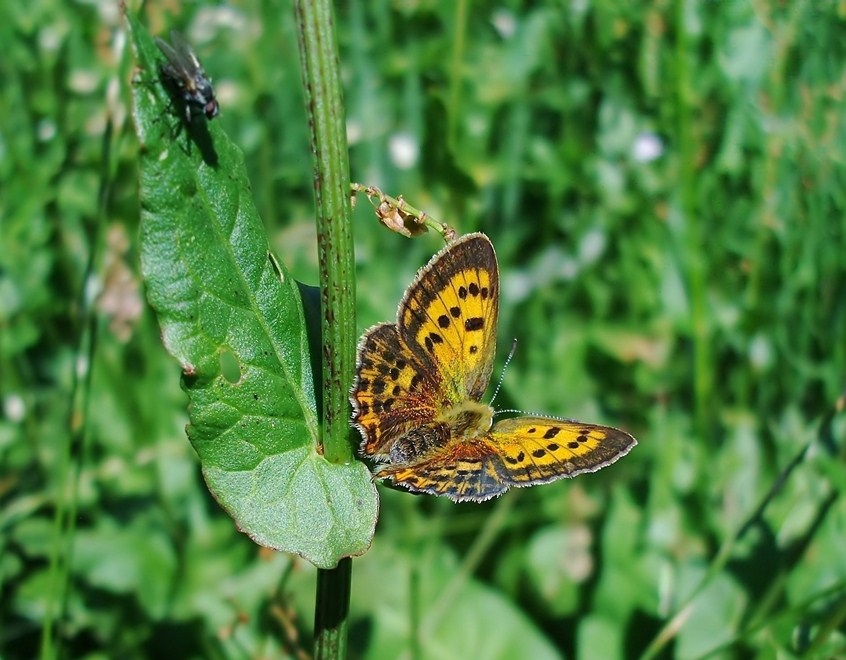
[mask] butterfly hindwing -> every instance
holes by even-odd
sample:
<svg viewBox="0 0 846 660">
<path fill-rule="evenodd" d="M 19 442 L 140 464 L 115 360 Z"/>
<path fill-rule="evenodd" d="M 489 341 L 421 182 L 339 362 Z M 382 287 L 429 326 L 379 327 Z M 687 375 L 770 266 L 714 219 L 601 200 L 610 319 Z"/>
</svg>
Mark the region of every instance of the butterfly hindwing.
<svg viewBox="0 0 846 660">
<path fill-rule="evenodd" d="M 388 466 L 380 469 L 375 476 L 380 479 L 390 478 L 394 484 L 402 486 L 413 492 L 445 496 L 457 502 L 466 501 L 483 501 L 499 495 L 508 490 L 510 485 L 506 479 L 506 472 L 500 456 L 488 438 L 482 437 L 472 442 L 452 442 L 430 457 L 412 465 Z"/>
<path fill-rule="evenodd" d="M 585 472 L 594 472 L 614 462 L 629 451 L 637 443 L 633 437 L 618 429 L 574 421 L 544 417 L 524 416 L 496 422 L 488 434 L 492 442 L 501 456 L 507 473 L 507 479 L 512 485 L 523 486 L 549 482 L 562 477 L 572 477 Z"/>
<path fill-rule="evenodd" d="M 377 478 L 390 478 L 394 483 L 415 492 L 446 496 L 455 501 L 483 501 L 499 495 L 512 486 L 522 487 L 551 482 L 558 479 L 596 471 L 614 462 L 627 453 L 637 443 L 632 436 L 615 428 L 545 417 L 529 417 L 523 416 L 497 422 L 489 432 L 471 440 L 454 438 L 439 451 L 414 464 L 385 467 L 376 474 Z"/>
</svg>

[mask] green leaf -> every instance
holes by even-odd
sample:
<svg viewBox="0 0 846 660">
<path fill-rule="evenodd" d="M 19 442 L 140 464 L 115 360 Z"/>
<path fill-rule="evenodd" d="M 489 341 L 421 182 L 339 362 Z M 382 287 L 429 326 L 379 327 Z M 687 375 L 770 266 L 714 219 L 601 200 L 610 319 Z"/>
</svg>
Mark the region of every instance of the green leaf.
<svg viewBox="0 0 846 660">
<path fill-rule="evenodd" d="M 450 659 L 475 658 L 503 659 L 512 658 L 555 659 L 561 657 L 544 633 L 517 607 L 499 592 L 471 576 L 464 574 L 454 553 L 443 545 L 423 543 L 410 552 L 392 545 L 377 544 L 366 557 L 356 562 L 356 577 L 352 593 L 352 610 L 369 618 L 367 657 L 380 658 L 415 657 L 427 658 Z M 420 612 L 420 619 L 415 621 L 415 612 Z"/>
<path fill-rule="evenodd" d="M 161 618 L 167 614 L 178 563 L 175 552 L 163 530 L 155 525 L 154 517 L 141 516 L 127 523 L 117 524 L 113 521 L 106 519 L 95 529 L 79 531 L 75 541 L 73 558 L 75 574 L 85 577 L 85 583 L 115 594 L 133 594 L 151 618 Z"/>
<path fill-rule="evenodd" d="M 575 613 L 579 607 L 580 586 L 589 578 L 593 570 L 593 559 L 590 552 L 591 532 L 584 526 L 575 525 L 565 528 L 554 524 L 541 529 L 529 539 L 526 557 L 526 568 L 530 584 L 545 609 L 553 616 L 561 617 Z"/>
<path fill-rule="evenodd" d="M 298 285 L 272 256 L 251 196 L 241 152 L 225 136 L 218 121 L 208 122 L 200 115 L 187 122 L 178 101 L 171 99 L 157 76 L 161 56 L 145 31 L 130 17 L 138 65 L 134 89 L 134 118 L 141 145 L 141 260 L 149 301 L 158 314 L 165 345 L 183 366 L 183 383 L 191 401 L 188 435 L 202 462 L 204 478 L 212 493 L 245 533 L 262 545 L 299 554 L 321 568 L 332 568 L 340 558 L 363 553 L 370 545 L 378 509 L 376 492 L 365 464 L 331 465 L 319 454 L 320 434 L 305 315 Z"/>
<path fill-rule="evenodd" d="M 687 618 L 678 631 L 678 640 L 675 648 L 676 658 L 696 658 L 706 656 L 722 645 L 730 642 L 742 619 L 743 613 L 749 602 L 750 594 L 744 592 L 735 579 L 728 573 L 719 573 L 712 577 L 693 602 Z M 691 586 L 699 583 L 706 568 L 692 563 L 682 567 L 680 578 L 680 587 Z"/>
</svg>

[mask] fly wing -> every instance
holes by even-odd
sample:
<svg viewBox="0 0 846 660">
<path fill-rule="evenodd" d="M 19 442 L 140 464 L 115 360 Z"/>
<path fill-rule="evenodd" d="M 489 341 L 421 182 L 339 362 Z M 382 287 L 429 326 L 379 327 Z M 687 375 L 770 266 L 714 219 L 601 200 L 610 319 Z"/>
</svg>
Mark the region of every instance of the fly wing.
<svg viewBox="0 0 846 660">
<path fill-rule="evenodd" d="M 192 47 L 180 33 L 175 30 L 171 32 L 171 42 L 180 59 L 184 62 L 186 69 L 193 74 L 199 73 L 204 76 L 204 71 Z"/>
</svg>

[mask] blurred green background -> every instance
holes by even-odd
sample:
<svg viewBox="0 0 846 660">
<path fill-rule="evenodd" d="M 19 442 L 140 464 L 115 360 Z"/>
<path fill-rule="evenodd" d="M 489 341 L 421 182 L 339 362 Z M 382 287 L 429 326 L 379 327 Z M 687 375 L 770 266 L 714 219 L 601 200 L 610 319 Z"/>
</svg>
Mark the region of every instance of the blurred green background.
<svg viewBox="0 0 846 660">
<path fill-rule="evenodd" d="M 486 232 L 498 250 L 503 283 L 497 375 L 513 337 L 519 342 L 496 405 L 620 426 L 640 439 L 630 456 L 594 475 L 511 493 L 491 503 L 464 505 L 382 489 L 381 519 L 371 551 L 353 562 L 351 655 L 370 658 L 663 657 L 834 657 L 846 653 L 846 450 L 846 222 L 846 2 L 487 2 L 354 0 L 337 5 L 353 181 L 380 186 L 460 230 Z M 311 648 L 315 570 L 300 559 L 260 549 L 235 529 L 208 494 L 183 429 L 187 418 L 178 364 L 166 354 L 138 277 L 137 145 L 128 113 L 132 61 L 116 1 L 0 4 L 0 470 L 0 655 L 5 658 L 60 657 L 307 657 Z M 310 155 L 291 4 L 246 0 L 228 5 L 148 1 L 140 11 L 153 35 L 177 28 L 193 43 L 215 85 L 223 112 L 218 120 L 245 152 L 256 201 L 275 250 L 298 280 L 317 282 Z M 415 272 L 441 244 L 433 234 L 411 241 L 383 230 L 363 197 L 355 212 L 359 330 L 388 319 Z"/>
</svg>

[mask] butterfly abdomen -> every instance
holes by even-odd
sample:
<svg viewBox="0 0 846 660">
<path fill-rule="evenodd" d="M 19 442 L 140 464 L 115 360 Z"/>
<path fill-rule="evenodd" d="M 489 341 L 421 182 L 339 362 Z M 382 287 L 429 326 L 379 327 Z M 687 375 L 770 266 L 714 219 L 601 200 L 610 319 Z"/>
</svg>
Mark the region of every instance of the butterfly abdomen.
<svg viewBox="0 0 846 660">
<path fill-rule="evenodd" d="M 450 427 L 444 422 L 433 422 L 413 429 L 395 441 L 391 447 L 389 454 L 390 463 L 398 466 L 415 462 L 432 450 L 446 444 L 450 437 Z"/>
</svg>

